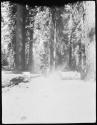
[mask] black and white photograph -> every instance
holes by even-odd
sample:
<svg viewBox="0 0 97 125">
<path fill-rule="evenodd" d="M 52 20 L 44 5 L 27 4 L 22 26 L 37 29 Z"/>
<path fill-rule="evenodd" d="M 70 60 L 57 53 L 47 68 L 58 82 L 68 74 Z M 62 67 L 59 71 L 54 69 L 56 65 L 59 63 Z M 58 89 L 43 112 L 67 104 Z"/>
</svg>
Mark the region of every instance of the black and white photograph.
<svg viewBox="0 0 97 125">
<path fill-rule="evenodd" d="M 43 4 L 35 3 L 31 0 L 28 2 L 21 2 L 12 1 L 1 1 L 1 87 L 2 119 L 2 124 L 19 124 L 28 123 L 26 124 L 43 123 L 96 123 L 96 27 L 96 1 L 77 1 L 73 2 L 64 0 L 63 4 L 60 5 L 56 3 L 51 4 L 44 2 Z"/>
</svg>

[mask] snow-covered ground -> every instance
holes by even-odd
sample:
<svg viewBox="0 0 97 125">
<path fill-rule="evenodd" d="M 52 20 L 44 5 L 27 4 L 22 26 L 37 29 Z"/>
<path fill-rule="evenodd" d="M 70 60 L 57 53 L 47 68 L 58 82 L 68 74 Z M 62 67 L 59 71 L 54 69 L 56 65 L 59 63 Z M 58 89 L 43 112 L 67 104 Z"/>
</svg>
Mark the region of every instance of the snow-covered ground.
<svg viewBox="0 0 97 125">
<path fill-rule="evenodd" d="M 71 123 L 75 122 L 76 123 L 95 122 L 96 120 L 96 83 L 94 82 L 87 82 L 80 80 L 63 80 L 60 76 L 59 74 L 55 73 L 46 77 L 40 77 L 32 79 L 30 82 L 26 83 L 22 83 L 16 86 L 9 88 L 11 87 L 3 88 L 2 91 L 2 122 L 5 123 Z"/>
</svg>

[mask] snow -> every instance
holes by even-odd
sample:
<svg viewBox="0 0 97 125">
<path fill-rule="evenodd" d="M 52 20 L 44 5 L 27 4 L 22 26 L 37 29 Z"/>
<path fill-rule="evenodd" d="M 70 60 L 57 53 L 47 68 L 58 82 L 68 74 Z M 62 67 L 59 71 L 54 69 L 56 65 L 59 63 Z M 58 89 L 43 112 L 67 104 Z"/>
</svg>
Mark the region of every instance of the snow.
<svg viewBox="0 0 97 125">
<path fill-rule="evenodd" d="M 63 80 L 58 73 L 54 73 L 46 77 L 42 76 L 37 78 L 32 79 L 30 82 L 26 83 L 22 83 L 17 86 L 5 88 L 2 89 L 2 122 L 5 123 L 80 123 L 95 122 L 96 120 L 96 83 L 94 82 L 89 82 L 83 81 L 79 79 L 72 80 L 66 79 L 68 80 Z"/>
</svg>

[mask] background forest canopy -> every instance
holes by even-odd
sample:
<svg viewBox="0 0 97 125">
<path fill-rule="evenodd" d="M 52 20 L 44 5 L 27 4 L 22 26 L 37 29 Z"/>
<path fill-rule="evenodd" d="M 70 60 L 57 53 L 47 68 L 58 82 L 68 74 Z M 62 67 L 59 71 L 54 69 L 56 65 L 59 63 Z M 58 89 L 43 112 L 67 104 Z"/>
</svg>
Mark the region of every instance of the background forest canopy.
<svg viewBox="0 0 97 125">
<path fill-rule="evenodd" d="M 9 70 L 28 71 L 30 71 L 34 73 L 38 72 L 39 73 L 44 73 L 48 71 L 58 70 L 60 69 L 64 71 L 70 70 L 77 71 L 81 73 L 83 78 L 84 76 L 89 77 L 91 77 L 86 74 L 93 74 L 95 71 L 95 57 L 96 59 L 95 52 L 96 48 L 95 47 L 95 2 L 93 1 L 85 1 L 65 4 L 61 7 L 57 7 L 39 6 L 32 7 L 28 5 L 21 5 L 7 1 L 5 2 L 1 2 L 1 34 L 2 56 L 2 67 L 8 66 Z"/>
</svg>

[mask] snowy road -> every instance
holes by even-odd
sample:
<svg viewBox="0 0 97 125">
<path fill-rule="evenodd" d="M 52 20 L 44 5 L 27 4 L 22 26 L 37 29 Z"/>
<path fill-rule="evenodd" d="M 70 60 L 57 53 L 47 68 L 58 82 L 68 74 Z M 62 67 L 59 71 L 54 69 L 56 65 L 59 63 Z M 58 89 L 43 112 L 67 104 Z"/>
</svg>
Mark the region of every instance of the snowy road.
<svg viewBox="0 0 97 125">
<path fill-rule="evenodd" d="M 53 77 L 45 78 L 42 77 L 34 79 L 29 83 L 24 83 L 14 87 L 7 89 L 4 88 L 2 92 L 2 119 L 3 123 L 69 123 L 76 122 L 80 123 L 87 122 L 95 122 L 96 118 L 95 119 L 96 110 L 95 106 L 96 90 L 95 83 L 84 82 L 80 80 L 62 80 L 58 78 L 60 77 Z"/>
</svg>

